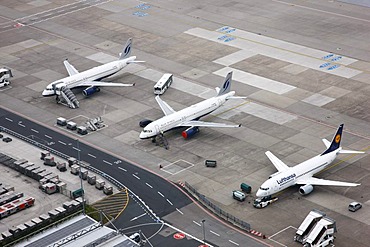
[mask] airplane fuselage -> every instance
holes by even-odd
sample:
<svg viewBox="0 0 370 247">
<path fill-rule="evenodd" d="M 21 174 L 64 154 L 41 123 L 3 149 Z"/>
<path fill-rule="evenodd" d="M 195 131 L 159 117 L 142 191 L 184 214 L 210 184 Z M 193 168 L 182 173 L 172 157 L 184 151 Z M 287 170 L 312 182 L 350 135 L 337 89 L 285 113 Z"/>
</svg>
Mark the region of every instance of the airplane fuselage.
<svg viewBox="0 0 370 247">
<path fill-rule="evenodd" d="M 224 104 L 228 97 L 234 96 L 235 92 L 233 91 L 229 92 L 229 93 L 207 99 L 191 106 L 178 111 L 154 121 L 145 127 L 143 131 L 140 135 L 140 139 L 145 139 L 154 137 L 161 133 L 163 133 L 167 131 L 177 127 L 181 125 L 181 123 L 197 119 L 208 114 L 212 112 L 218 108 L 223 104 Z"/>
<path fill-rule="evenodd" d="M 310 177 L 326 168 L 333 162 L 336 157 L 339 150 L 322 155 L 319 155 L 312 158 L 286 170 L 280 173 L 275 174 L 263 183 L 260 188 L 256 193 L 257 197 L 262 197 L 271 195 L 276 193 L 296 184 L 298 179 L 305 176 L 309 176 Z"/>
<path fill-rule="evenodd" d="M 42 94 L 43 96 L 47 96 L 60 95 L 61 88 L 64 86 L 70 88 L 70 89 L 81 86 L 82 83 L 88 81 L 98 81 L 104 78 L 112 75 L 116 73 L 125 67 L 130 61 L 134 61 L 136 58 L 136 56 L 131 56 L 131 57 L 124 59 L 110 62 L 90 69 L 74 75 L 69 76 L 51 83 L 45 89 Z"/>
</svg>

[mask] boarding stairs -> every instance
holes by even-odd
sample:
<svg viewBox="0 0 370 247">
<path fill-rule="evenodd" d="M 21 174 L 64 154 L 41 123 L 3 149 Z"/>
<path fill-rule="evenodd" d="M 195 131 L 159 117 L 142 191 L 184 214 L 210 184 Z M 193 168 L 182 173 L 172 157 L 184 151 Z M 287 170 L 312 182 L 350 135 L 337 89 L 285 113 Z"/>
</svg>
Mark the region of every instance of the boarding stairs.
<svg viewBox="0 0 370 247">
<path fill-rule="evenodd" d="M 169 148 L 169 144 L 166 138 L 163 133 L 160 133 L 160 134 L 156 136 L 155 141 L 156 145 L 159 146 L 164 146 L 164 148 L 168 150 Z"/>
<path fill-rule="evenodd" d="M 61 95 L 69 107 L 73 109 L 78 108 L 79 108 L 79 102 L 76 97 L 73 93 L 70 88 L 64 86 L 64 87 L 61 88 Z"/>
</svg>

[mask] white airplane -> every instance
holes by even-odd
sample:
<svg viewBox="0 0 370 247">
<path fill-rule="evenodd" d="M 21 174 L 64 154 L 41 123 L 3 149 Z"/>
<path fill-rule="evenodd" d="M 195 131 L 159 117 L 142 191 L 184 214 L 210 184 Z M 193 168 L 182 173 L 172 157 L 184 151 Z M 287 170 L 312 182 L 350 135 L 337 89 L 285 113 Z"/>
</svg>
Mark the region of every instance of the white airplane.
<svg viewBox="0 0 370 247">
<path fill-rule="evenodd" d="M 340 144 L 343 128 L 343 124 L 341 124 L 333 138 L 331 144 L 327 139 L 322 139 L 327 148 L 328 149 L 321 154 L 299 164 L 293 167 L 289 167 L 285 164 L 269 151 L 265 153 L 278 171 L 270 176 L 269 179 L 264 182 L 258 190 L 256 194 L 257 197 L 263 197 L 268 196 L 283 190 L 289 187 L 297 184 L 302 185 L 299 189 L 299 194 L 306 195 L 313 191 L 313 185 L 345 186 L 357 186 L 361 184 L 326 180 L 313 177 L 313 175 L 321 171 L 330 165 L 334 161 L 338 154 L 344 154 L 365 153 L 360 151 L 343 150 Z"/>
<path fill-rule="evenodd" d="M 199 131 L 198 127 L 239 127 L 242 125 L 229 125 L 227 124 L 199 121 L 200 118 L 210 113 L 218 108 L 229 99 L 246 98 L 234 96 L 235 91 L 230 91 L 232 75 L 232 72 L 229 72 L 224 81 L 222 88 L 216 88 L 217 96 L 205 100 L 176 112 L 165 102 L 157 95 L 155 98 L 163 112 L 165 116 L 148 124 L 140 134 L 139 138 L 144 139 L 152 138 L 155 140 L 156 136 L 174 128 L 181 127 L 191 127 L 182 132 L 183 138 L 189 138 Z"/>
<path fill-rule="evenodd" d="M 89 96 L 96 92 L 100 91 L 99 87 L 106 86 L 115 87 L 130 86 L 134 86 L 134 84 L 130 84 L 114 83 L 101 81 L 101 79 L 108 77 L 116 73 L 122 69 L 130 63 L 136 63 L 144 61 L 136 61 L 136 56 L 130 56 L 132 43 L 132 37 L 127 42 L 123 49 L 122 53 L 119 54 L 119 58 L 117 61 L 113 61 L 103 65 L 98 66 L 82 72 L 81 73 L 76 70 L 74 66 L 70 64 L 66 59 L 64 62 L 64 64 L 69 75 L 68 77 L 56 81 L 49 84 L 42 93 L 43 96 L 51 96 L 56 95 L 58 101 L 60 95 L 63 88 L 68 88 L 70 89 L 78 87 L 87 87 L 82 92 L 84 96 Z"/>
</svg>

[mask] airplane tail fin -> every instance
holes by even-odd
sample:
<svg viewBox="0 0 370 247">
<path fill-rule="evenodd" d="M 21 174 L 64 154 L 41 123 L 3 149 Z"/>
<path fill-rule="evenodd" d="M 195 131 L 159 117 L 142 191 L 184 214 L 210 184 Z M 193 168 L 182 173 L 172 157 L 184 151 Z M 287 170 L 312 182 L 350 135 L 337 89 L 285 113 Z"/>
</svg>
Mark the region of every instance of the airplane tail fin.
<svg viewBox="0 0 370 247">
<path fill-rule="evenodd" d="M 329 153 L 340 148 L 340 145 L 344 124 L 341 124 L 338 128 L 336 134 L 334 136 L 330 145 L 327 149 L 327 150 L 322 153 L 322 155 Z"/>
<path fill-rule="evenodd" d="M 232 73 L 234 72 L 230 71 L 232 72 L 229 72 L 225 78 L 225 80 L 222 87 L 220 88 L 216 88 L 216 90 L 218 93 L 217 97 L 218 96 L 228 93 L 229 92 L 230 92 L 232 77 Z"/>
<path fill-rule="evenodd" d="M 126 58 L 130 56 L 131 52 L 132 42 L 132 38 L 129 38 L 126 43 L 126 44 L 123 49 L 121 53 L 119 53 L 119 59 L 121 60 Z"/>
</svg>

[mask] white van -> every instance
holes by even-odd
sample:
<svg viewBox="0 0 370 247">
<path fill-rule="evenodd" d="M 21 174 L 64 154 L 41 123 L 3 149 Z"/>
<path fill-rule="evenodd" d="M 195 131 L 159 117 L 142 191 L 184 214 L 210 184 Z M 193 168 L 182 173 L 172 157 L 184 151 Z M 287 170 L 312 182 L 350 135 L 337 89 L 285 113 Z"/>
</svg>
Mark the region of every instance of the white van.
<svg viewBox="0 0 370 247">
<path fill-rule="evenodd" d="M 168 88 L 171 84 L 173 80 L 173 75 L 168 73 L 165 73 L 155 85 L 154 88 L 154 94 L 160 95 L 164 93 Z"/>
</svg>

